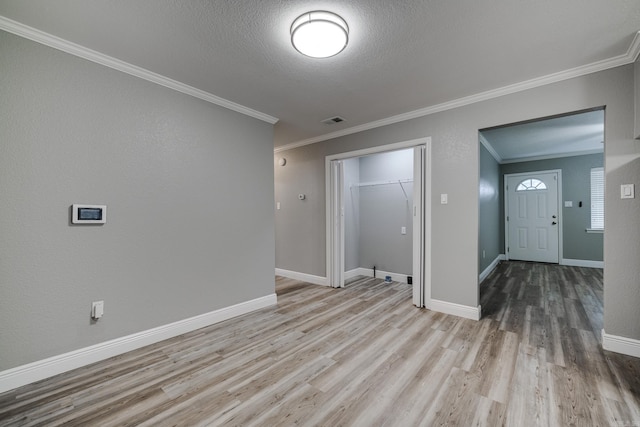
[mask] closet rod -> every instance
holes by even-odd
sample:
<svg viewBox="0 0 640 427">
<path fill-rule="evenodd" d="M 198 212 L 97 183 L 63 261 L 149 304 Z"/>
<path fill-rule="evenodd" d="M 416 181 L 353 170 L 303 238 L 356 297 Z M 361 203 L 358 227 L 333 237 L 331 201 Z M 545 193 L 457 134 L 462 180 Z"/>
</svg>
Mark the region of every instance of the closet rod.
<svg viewBox="0 0 640 427">
<path fill-rule="evenodd" d="M 408 183 L 413 182 L 413 179 L 404 179 L 400 180 L 378 181 L 372 182 L 368 182 L 362 183 L 352 184 L 352 186 L 359 187 L 373 186 L 384 185 L 397 184 Z"/>
</svg>

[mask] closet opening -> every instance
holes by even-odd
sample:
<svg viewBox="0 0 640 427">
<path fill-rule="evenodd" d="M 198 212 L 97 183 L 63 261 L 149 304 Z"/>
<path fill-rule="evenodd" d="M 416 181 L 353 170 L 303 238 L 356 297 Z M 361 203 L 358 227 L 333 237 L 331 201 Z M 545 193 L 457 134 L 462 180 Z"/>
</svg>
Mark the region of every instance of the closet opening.
<svg viewBox="0 0 640 427">
<path fill-rule="evenodd" d="M 326 157 L 327 207 L 327 276 L 332 287 L 341 288 L 352 279 L 359 276 L 376 277 L 385 281 L 402 282 L 412 286 L 413 304 L 419 307 L 428 307 L 430 299 L 430 181 L 430 137 L 416 140 L 335 155 Z"/>
</svg>

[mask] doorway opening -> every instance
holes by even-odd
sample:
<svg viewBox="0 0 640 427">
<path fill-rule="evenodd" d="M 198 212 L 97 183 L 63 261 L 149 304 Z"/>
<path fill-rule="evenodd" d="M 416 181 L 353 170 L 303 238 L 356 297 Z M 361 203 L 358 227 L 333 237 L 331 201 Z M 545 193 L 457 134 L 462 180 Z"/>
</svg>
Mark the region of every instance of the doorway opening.
<svg viewBox="0 0 640 427">
<path fill-rule="evenodd" d="M 345 286 L 345 280 L 354 275 L 373 275 L 375 266 L 377 277 L 388 277 L 395 281 L 411 281 L 414 306 L 430 308 L 430 160 L 431 141 L 429 137 L 383 146 L 343 153 L 326 157 L 327 235 L 327 276 L 330 286 L 340 288 Z M 381 255 L 385 248 L 385 238 L 389 244 L 387 250 L 394 250 L 390 240 L 395 241 L 396 253 L 387 252 L 388 260 Z M 361 243 L 367 246 L 360 253 L 354 248 L 361 247 Z M 386 270 L 380 266 L 388 266 Z M 407 169 L 412 169 L 409 175 Z"/>
<path fill-rule="evenodd" d="M 480 300 L 491 297 L 486 290 L 496 286 L 492 283 L 499 275 L 491 274 L 503 260 L 526 261 L 518 264 L 532 273 L 544 263 L 593 268 L 603 268 L 604 162 L 605 106 L 479 130 L 479 191 L 478 286 Z"/>
</svg>

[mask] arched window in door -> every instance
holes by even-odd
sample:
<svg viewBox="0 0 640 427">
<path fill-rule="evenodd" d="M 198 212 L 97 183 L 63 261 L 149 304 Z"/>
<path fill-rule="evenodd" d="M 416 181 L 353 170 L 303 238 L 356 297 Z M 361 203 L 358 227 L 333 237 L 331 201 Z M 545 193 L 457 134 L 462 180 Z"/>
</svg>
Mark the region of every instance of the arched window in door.
<svg viewBox="0 0 640 427">
<path fill-rule="evenodd" d="M 529 178 L 520 182 L 515 191 L 521 191 L 542 190 L 546 190 L 547 188 L 546 184 L 540 180 L 535 178 Z"/>
</svg>

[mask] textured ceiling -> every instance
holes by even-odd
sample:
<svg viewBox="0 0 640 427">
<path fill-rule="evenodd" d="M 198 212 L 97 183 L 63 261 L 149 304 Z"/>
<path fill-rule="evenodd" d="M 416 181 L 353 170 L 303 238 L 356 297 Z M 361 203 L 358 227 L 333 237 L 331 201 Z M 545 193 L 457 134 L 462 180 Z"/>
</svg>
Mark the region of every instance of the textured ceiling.
<svg viewBox="0 0 640 427">
<path fill-rule="evenodd" d="M 626 54 L 635 34 L 640 28 L 640 0 L 547 0 L 525 1 L 501 0 L 407 0 L 394 2 L 386 0 L 319 1 L 257 0 L 1 0 L 0 15 L 280 119 L 275 130 L 275 146 L 281 146 L 510 85 L 598 62 Z M 289 27 L 295 18 L 306 11 L 320 9 L 332 10 L 346 19 L 350 28 L 350 42 L 344 52 L 332 58 L 314 59 L 300 55 L 290 44 Z M 320 121 L 336 115 L 344 117 L 346 122 L 326 126 Z"/>
<path fill-rule="evenodd" d="M 604 110 L 598 110 L 564 116 L 482 130 L 481 134 L 494 152 L 493 154 L 501 163 L 506 163 L 534 158 L 550 158 L 568 155 L 575 155 L 600 152 L 604 152 Z"/>
</svg>

